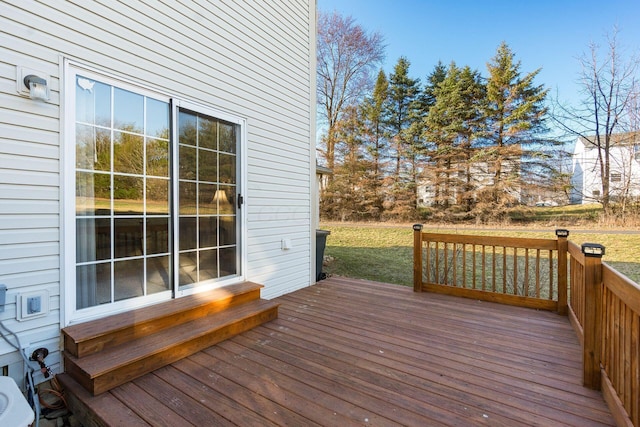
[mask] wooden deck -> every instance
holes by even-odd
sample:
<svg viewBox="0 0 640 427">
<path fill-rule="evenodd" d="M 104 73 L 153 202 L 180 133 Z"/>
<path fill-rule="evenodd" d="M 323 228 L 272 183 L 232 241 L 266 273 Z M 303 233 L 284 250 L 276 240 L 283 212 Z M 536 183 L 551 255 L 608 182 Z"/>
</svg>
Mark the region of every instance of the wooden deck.
<svg viewBox="0 0 640 427">
<path fill-rule="evenodd" d="M 600 393 L 582 387 L 581 348 L 568 319 L 554 313 L 429 293 L 414 293 L 411 288 L 343 278 L 332 277 L 313 286 L 279 298 L 279 318 L 187 358 L 95 397 L 88 397 L 96 424 L 174 426 L 236 425 L 247 426 L 288 425 L 293 426 L 406 425 L 410 426 L 467 425 L 510 426 L 580 426 L 615 425 Z"/>
</svg>

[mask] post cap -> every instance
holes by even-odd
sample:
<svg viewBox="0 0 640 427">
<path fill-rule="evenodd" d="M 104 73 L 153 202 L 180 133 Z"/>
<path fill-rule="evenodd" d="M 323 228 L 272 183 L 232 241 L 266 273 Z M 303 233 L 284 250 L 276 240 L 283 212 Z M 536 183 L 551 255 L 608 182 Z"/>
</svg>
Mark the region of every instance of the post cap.
<svg viewBox="0 0 640 427">
<path fill-rule="evenodd" d="M 565 237 L 565 238 L 569 236 L 569 230 L 565 229 L 556 229 L 555 232 L 556 236 L 559 237 Z"/>
<path fill-rule="evenodd" d="M 588 257 L 597 257 L 599 258 L 605 255 L 605 248 L 603 245 L 595 243 L 585 243 L 581 245 L 581 249 L 583 254 Z"/>
<path fill-rule="evenodd" d="M 423 229 L 423 225 L 421 224 L 414 224 L 413 226 L 413 230 L 415 231 L 419 231 Z"/>
</svg>

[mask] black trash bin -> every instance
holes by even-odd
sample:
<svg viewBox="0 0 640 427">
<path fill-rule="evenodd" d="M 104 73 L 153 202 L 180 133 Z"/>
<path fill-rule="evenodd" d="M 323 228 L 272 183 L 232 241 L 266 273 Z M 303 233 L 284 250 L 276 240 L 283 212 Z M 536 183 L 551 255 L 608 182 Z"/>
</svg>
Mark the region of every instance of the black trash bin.
<svg viewBox="0 0 640 427">
<path fill-rule="evenodd" d="M 324 252 L 326 244 L 326 238 L 331 232 L 327 230 L 321 230 L 317 229 L 316 232 L 316 281 L 324 280 L 324 275 L 322 271 L 323 264 Z"/>
</svg>

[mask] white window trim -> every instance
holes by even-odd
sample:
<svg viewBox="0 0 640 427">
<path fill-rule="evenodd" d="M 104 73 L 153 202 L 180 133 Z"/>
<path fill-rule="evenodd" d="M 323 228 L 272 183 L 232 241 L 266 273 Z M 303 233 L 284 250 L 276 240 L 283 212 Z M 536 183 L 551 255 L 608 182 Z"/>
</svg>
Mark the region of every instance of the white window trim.
<svg viewBox="0 0 640 427">
<path fill-rule="evenodd" d="M 221 287 L 246 280 L 247 262 L 247 199 L 246 195 L 247 183 L 247 120 L 206 105 L 180 99 L 119 76 L 90 67 L 62 57 L 61 62 L 61 74 L 64 78 L 62 82 L 60 140 L 60 197 L 60 285 L 61 299 L 60 320 L 62 327 L 138 308 L 174 298 Z M 237 218 L 241 230 L 238 248 L 240 255 L 238 274 L 226 280 L 222 280 L 183 291 L 179 291 L 177 282 L 172 290 L 134 299 L 78 310 L 76 308 L 75 273 L 75 184 L 75 78 L 76 74 L 83 74 L 151 98 L 173 103 L 171 114 L 172 132 L 176 132 L 174 115 L 179 107 L 189 109 L 240 125 L 239 165 L 240 169 L 237 184 L 243 195 L 244 203 L 237 213 Z M 176 226 L 177 215 L 172 215 L 172 226 Z M 173 186 L 177 186 L 177 180 L 171 177 Z M 172 135 L 170 140 L 177 141 L 176 135 Z M 171 166 L 177 169 L 177 162 L 173 162 Z M 172 176 L 176 176 L 176 170 L 172 170 Z"/>
</svg>

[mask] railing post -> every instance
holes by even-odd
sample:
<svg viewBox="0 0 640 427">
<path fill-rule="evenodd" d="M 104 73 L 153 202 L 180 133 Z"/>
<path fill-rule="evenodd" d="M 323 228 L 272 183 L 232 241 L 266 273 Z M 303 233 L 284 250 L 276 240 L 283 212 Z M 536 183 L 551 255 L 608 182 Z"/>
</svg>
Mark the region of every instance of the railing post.
<svg viewBox="0 0 640 427">
<path fill-rule="evenodd" d="M 555 232 L 558 241 L 557 246 L 558 257 L 557 272 L 558 299 L 557 304 L 557 313 L 563 315 L 568 315 L 568 303 L 567 299 L 568 291 L 568 271 L 567 264 L 568 242 L 569 230 L 563 229 L 557 229 Z"/>
<path fill-rule="evenodd" d="M 584 323 L 583 328 L 584 334 L 583 357 L 583 382 L 585 386 L 597 390 L 601 389 L 601 373 L 602 325 L 602 266 L 601 259 L 605 252 L 604 246 L 591 243 L 584 243 L 581 248 L 585 258 L 584 273 L 585 289 Z"/>
<path fill-rule="evenodd" d="M 414 236 L 413 266 L 413 284 L 414 292 L 422 292 L 422 234 L 423 224 L 413 224 Z"/>
</svg>

